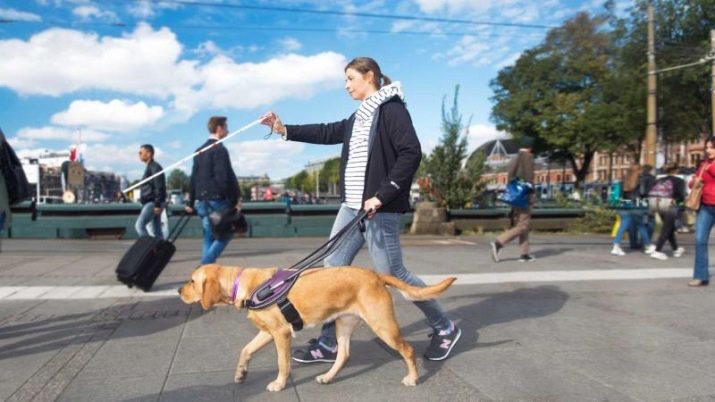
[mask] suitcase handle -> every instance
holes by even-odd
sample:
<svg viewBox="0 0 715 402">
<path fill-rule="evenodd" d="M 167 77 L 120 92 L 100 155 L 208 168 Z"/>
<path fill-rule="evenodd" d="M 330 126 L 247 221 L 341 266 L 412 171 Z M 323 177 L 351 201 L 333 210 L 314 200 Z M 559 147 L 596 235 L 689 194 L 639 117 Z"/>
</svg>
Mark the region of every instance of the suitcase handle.
<svg viewBox="0 0 715 402">
<path fill-rule="evenodd" d="M 174 243 L 179 236 L 190 219 L 191 215 L 184 211 L 178 221 L 176 225 L 171 229 L 168 240 L 169 242 Z"/>
</svg>

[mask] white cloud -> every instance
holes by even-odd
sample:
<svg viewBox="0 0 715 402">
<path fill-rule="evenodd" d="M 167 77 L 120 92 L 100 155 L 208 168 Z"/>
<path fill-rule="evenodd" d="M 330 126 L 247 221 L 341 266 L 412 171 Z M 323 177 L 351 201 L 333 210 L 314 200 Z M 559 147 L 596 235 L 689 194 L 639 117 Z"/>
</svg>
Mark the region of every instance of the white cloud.
<svg viewBox="0 0 715 402">
<path fill-rule="evenodd" d="M 103 36 L 65 29 L 50 29 L 37 34 L 26 41 L 16 39 L 0 40 L 0 54 L 4 55 L 0 67 L 0 87 L 6 87 L 23 95 L 43 95 L 58 96 L 82 90 L 108 90 L 136 96 L 146 96 L 166 100 L 173 100 L 172 104 L 177 110 L 176 115 L 185 120 L 202 107 L 253 108 L 269 104 L 288 97 L 306 98 L 323 89 L 341 87 L 343 77 L 342 69 L 346 63 L 345 56 L 331 51 L 308 56 L 283 54 L 263 62 L 253 63 L 237 63 L 232 58 L 220 54 L 203 64 L 196 60 L 181 59 L 183 48 L 169 28 L 154 30 L 146 24 L 141 24 L 132 32 L 119 37 Z"/>
<path fill-rule="evenodd" d="M 229 150 L 236 174 L 241 176 L 252 175 L 261 175 L 267 172 L 275 172 L 276 177 L 272 177 L 272 179 L 287 177 L 301 170 L 303 166 L 297 166 L 295 162 L 295 157 L 303 153 L 305 146 L 303 143 L 279 140 L 254 140 L 225 144 Z"/>
<path fill-rule="evenodd" d="M 201 57 L 206 56 L 213 56 L 221 54 L 225 54 L 225 52 L 217 45 L 213 41 L 209 40 L 199 44 L 197 48 L 192 51 Z"/>
<path fill-rule="evenodd" d="M 69 144 L 79 142 L 80 138 L 82 142 L 93 142 L 104 141 L 110 138 L 109 134 L 95 130 L 79 130 L 50 126 L 38 127 L 40 128 L 30 127 L 26 127 L 19 130 L 16 136 L 16 139 L 30 141 L 47 140 L 56 141 L 58 140 L 67 142 Z"/>
<path fill-rule="evenodd" d="M 301 49 L 303 45 L 302 44 L 301 42 L 294 38 L 290 37 L 285 37 L 287 38 L 280 39 L 278 42 L 285 52 L 293 52 Z"/>
<path fill-rule="evenodd" d="M 157 15 L 160 9 L 177 9 L 181 7 L 181 4 L 175 3 L 171 3 L 153 2 L 149 0 L 143 0 L 131 2 L 127 8 L 127 10 L 131 15 L 140 19 L 148 19 Z"/>
<path fill-rule="evenodd" d="M 484 12 L 494 5 L 500 2 L 493 0 L 415 0 L 423 12 L 428 13 L 432 13 L 440 11 L 444 9 L 452 13 L 456 13 L 462 11 L 471 11 Z"/>
<path fill-rule="evenodd" d="M 97 7 L 92 5 L 83 5 L 73 9 L 73 14 L 77 16 L 86 21 L 94 19 L 98 20 L 109 21 L 117 21 L 119 20 L 117 16 L 114 12 L 107 10 L 101 10 Z"/>
<path fill-rule="evenodd" d="M 131 104 L 125 101 L 115 99 L 107 103 L 89 100 L 77 100 L 72 102 L 67 110 L 53 115 L 51 119 L 52 123 L 64 126 L 94 127 L 109 131 L 122 132 L 129 132 L 153 125 L 164 116 L 164 109 L 160 106 L 148 106 L 144 101 Z"/>
<path fill-rule="evenodd" d="M 292 54 L 282 55 L 262 63 L 248 63 L 238 64 L 226 56 L 218 56 L 199 68 L 200 80 L 203 84 L 196 90 L 189 90 L 176 96 L 175 106 L 179 111 L 191 114 L 201 108 L 227 108 L 248 109 L 271 104 L 287 97 L 308 98 L 320 90 L 332 88 L 339 88 L 342 84 L 344 66 L 347 62 L 342 55 L 332 52 L 326 52 L 311 56 L 301 56 Z"/>
<path fill-rule="evenodd" d="M 487 55 L 490 50 L 490 44 L 482 39 L 472 36 L 463 36 L 453 47 L 443 54 L 438 57 L 447 59 L 450 65 L 457 65 L 467 63 L 485 64 L 482 57 Z"/>
<path fill-rule="evenodd" d="M 17 10 L 13 9 L 0 9 L 0 19 L 3 19 L 20 21 L 37 22 L 42 21 L 42 18 L 38 15 L 31 13 Z"/>
<path fill-rule="evenodd" d="M 25 139 L 17 137 L 7 138 L 8 142 L 14 149 L 19 155 L 20 150 L 36 146 L 37 142 L 31 139 Z"/>
<path fill-rule="evenodd" d="M 96 143 L 87 145 L 86 149 L 82 151 L 83 156 L 86 168 L 90 170 L 110 170 L 116 172 L 127 172 L 134 173 L 134 169 L 142 171 L 138 175 L 130 174 L 130 177 L 140 178 L 145 166 L 138 158 L 138 153 L 141 143 L 134 143 L 121 145 L 100 143 Z M 164 154 L 161 148 L 155 146 L 155 159 L 159 160 L 163 167 L 169 165 L 161 162 Z"/>
<path fill-rule="evenodd" d="M 494 66 L 495 68 L 499 70 L 505 67 L 509 66 L 514 65 L 519 58 L 521 56 L 522 52 L 517 52 L 510 55 Z"/>
<path fill-rule="evenodd" d="M 92 89 L 107 90 L 165 98 L 183 88 L 196 84 L 195 61 L 179 61 L 183 47 L 168 28 L 154 29 L 142 23 L 134 32 L 120 37 L 100 36 L 73 30 L 52 28 L 36 34 L 26 41 L 16 39 L 0 40 L 0 52 L 3 56 L 3 61 L 0 65 L 0 84 L 24 95 L 46 95 L 57 96 L 75 91 Z"/>
<path fill-rule="evenodd" d="M 481 145 L 489 141 L 499 138 L 508 138 L 507 134 L 501 131 L 497 130 L 495 126 L 488 124 L 474 124 L 469 127 L 468 144 L 468 155 L 472 155 L 470 154 Z"/>
</svg>

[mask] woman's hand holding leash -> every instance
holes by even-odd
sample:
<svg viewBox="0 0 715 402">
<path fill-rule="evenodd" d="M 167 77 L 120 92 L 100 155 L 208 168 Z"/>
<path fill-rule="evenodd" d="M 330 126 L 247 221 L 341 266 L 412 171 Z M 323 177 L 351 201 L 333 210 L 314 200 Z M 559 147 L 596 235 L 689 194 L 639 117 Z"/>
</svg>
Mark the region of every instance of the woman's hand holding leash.
<svg viewBox="0 0 715 402">
<path fill-rule="evenodd" d="M 367 217 L 368 219 L 372 219 L 377 212 L 377 211 L 382 205 L 381 201 L 376 197 L 373 197 L 365 201 L 364 206 L 364 210 L 367 211 Z"/>
<path fill-rule="evenodd" d="M 271 128 L 271 132 L 275 132 L 285 136 L 286 130 L 284 125 L 278 115 L 271 111 L 261 116 L 261 124 L 265 125 Z"/>
</svg>

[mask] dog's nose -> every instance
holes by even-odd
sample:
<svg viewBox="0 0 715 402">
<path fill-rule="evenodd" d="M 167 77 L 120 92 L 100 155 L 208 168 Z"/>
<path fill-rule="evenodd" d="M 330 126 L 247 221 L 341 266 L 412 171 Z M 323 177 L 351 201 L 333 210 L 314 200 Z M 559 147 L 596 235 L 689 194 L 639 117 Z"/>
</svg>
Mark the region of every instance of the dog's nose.
<svg viewBox="0 0 715 402">
<path fill-rule="evenodd" d="M 180 293 L 181 295 L 182 288 L 178 288 L 177 290 L 179 295 Z"/>
</svg>

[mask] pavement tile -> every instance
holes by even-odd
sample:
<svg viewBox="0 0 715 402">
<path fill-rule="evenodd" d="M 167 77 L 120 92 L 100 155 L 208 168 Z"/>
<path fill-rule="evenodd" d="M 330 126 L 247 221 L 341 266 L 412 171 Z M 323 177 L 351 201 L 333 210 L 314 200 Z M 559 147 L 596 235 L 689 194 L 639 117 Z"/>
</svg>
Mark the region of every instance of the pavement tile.
<svg viewBox="0 0 715 402">
<path fill-rule="evenodd" d="M 165 375 L 141 375 L 143 376 L 125 377 L 108 377 L 88 379 L 76 379 L 72 381 L 57 399 L 58 402 L 94 402 L 101 401 L 152 402 L 156 401 L 159 394 L 165 381 Z"/>
<path fill-rule="evenodd" d="M 562 367 L 569 367 L 573 370 L 611 387 L 634 398 L 642 400 L 662 400 L 686 397 L 692 395 L 710 395 L 715 394 L 715 378 L 711 372 L 705 372 L 691 367 L 670 357 L 659 348 L 613 348 L 574 351 L 556 352 L 551 355 L 551 360 L 554 365 Z"/>
<path fill-rule="evenodd" d="M 91 360 L 78 375 L 76 379 L 85 380 L 100 378 L 111 378 L 161 375 L 165 376 L 173 359 L 176 348 L 176 343 L 167 342 L 135 343 L 128 344 L 113 342 L 109 342 L 104 344 Z"/>
<path fill-rule="evenodd" d="M 231 401 L 235 400 L 235 385 L 233 381 L 233 372 L 225 371 L 217 371 L 215 372 L 207 372 L 187 374 L 175 374 L 169 376 L 159 398 L 154 400 L 170 402 L 220 401 Z"/>
<path fill-rule="evenodd" d="M 165 343 L 174 344 L 178 343 L 186 317 L 174 317 L 172 318 L 142 319 L 140 320 L 123 320 L 111 337 L 110 341 L 116 344 L 120 344 L 129 348 L 135 343 Z"/>
<path fill-rule="evenodd" d="M 614 401 L 630 401 L 632 398 L 607 384 L 581 374 L 574 368 L 527 348 L 502 349 L 498 349 L 473 351 L 456 355 L 447 362 L 451 371 L 465 381 L 489 396 L 499 400 L 527 400 L 560 401 L 603 400 Z"/>
<path fill-rule="evenodd" d="M 491 399 L 478 389 L 456 376 L 449 370 L 432 366 L 427 372 L 420 358 L 418 362 L 420 377 L 417 387 L 402 386 L 401 380 L 406 374 L 405 362 L 394 360 L 376 360 L 369 362 L 357 362 L 349 361 L 330 384 L 319 384 L 314 378 L 330 369 L 330 364 L 303 365 L 292 371 L 293 380 L 301 400 L 320 401 L 334 401 L 336 397 L 343 401 L 445 401 L 485 401 Z"/>
</svg>

